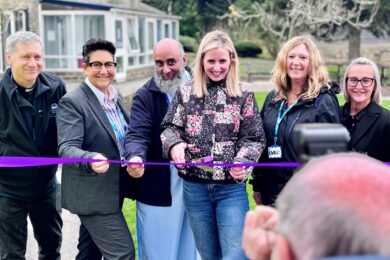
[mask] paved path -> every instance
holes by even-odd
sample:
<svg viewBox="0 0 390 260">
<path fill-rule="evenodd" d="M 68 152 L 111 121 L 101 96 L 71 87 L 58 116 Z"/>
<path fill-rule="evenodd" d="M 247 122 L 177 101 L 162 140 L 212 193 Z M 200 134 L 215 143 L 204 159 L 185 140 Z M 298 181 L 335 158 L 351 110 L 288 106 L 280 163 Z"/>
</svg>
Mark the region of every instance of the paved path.
<svg viewBox="0 0 390 260">
<path fill-rule="evenodd" d="M 62 211 L 63 226 L 62 231 L 63 235 L 63 239 L 61 249 L 61 255 L 62 259 L 67 260 L 75 259 L 77 252 L 78 232 L 80 223 L 79 218 L 75 215 L 64 209 Z M 26 260 L 34 260 L 38 259 L 38 249 L 36 241 L 33 236 L 33 232 L 32 227 L 30 221 L 28 223 L 28 236 L 27 245 Z M 57 172 L 57 178 L 60 183 L 61 177 L 60 170 L 59 169 Z"/>
</svg>

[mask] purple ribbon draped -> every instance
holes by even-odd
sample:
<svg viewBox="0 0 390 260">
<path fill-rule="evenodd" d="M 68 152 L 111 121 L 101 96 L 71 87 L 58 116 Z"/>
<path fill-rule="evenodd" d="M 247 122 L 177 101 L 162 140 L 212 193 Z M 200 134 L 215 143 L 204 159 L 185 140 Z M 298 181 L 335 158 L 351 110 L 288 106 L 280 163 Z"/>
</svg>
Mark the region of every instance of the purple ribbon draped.
<svg viewBox="0 0 390 260">
<path fill-rule="evenodd" d="M 77 163 L 89 163 L 103 161 L 99 159 L 72 158 L 60 158 L 38 157 L 0 157 L 0 167 L 22 167 L 41 166 L 62 164 Z M 110 163 L 123 164 L 131 165 L 129 164 L 150 165 L 165 165 L 188 166 L 207 166 L 214 167 L 212 166 L 231 167 L 291 167 L 295 168 L 300 166 L 300 163 L 296 162 L 289 162 L 267 163 L 239 163 L 235 164 L 229 163 L 185 163 L 163 162 L 132 162 L 117 160 L 106 160 Z"/>
</svg>

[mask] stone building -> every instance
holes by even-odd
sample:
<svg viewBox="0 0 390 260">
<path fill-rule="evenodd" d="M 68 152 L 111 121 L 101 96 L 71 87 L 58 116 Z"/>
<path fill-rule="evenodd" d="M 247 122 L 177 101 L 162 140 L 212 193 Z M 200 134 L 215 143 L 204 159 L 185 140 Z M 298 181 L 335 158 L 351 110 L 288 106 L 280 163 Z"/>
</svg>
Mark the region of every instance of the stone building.
<svg viewBox="0 0 390 260">
<path fill-rule="evenodd" d="M 154 44 L 163 37 L 179 38 L 179 21 L 180 17 L 171 15 L 143 3 L 139 0 L 13 0 L 11 1 L 1 1 L 0 5 L 1 17 L 0 23 L 1 27 L 1 36 L 0 71 L 4 71 L 7 65 L 4 58 L 5 40 L 11 33 L 20 30 L 29 30 L 37 33 L 42 37 L 44 45 L 44 62 L 46 71 L 50 71 L 60 75 L 67 79 L 80 80 L 83 76 L 80 67 L 82 60 L 81 51 L 83 43 L 92 38 L 103 38 L 114 42 L 117 48 L 116 61 L 118 63 L 116 81 L 124 81 L 131 78 L 137 78 L 150 75 L 153 68 L 153 61 L 152 52 Z"/>
</svg>

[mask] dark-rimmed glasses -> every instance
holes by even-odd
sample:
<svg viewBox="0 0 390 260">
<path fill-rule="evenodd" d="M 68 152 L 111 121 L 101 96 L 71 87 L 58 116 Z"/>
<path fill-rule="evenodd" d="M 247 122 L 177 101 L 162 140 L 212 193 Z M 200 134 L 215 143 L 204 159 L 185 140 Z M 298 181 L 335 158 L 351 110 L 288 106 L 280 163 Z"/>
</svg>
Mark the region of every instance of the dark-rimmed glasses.
<svg viewBox="0 0 390 260">
<path fill-rule="evenodd" d="M 116 67 L 117 63 L 113 62 L 105 62 L 104 64 L 100 62 L 96 61 L 94 62 L 89 62 L 88 65 L 91 68 L 96 71 L 97 71 L 101 70 L 103 66 L 107 69 L 105 70 L 112 70 Z"/>
<path fill-rule="evenodd" d="M 366 88 L 372 86 L 372 85 L 375 80 L 375 78 L 371 78 L 365 77 L 361 79 L 359 79 L 355 77 L 348 77 L 346 78 L 348 86 L 355 87 L 356 87 L 359 82 L 360 82 L 362 86 Z"/>
</svg>

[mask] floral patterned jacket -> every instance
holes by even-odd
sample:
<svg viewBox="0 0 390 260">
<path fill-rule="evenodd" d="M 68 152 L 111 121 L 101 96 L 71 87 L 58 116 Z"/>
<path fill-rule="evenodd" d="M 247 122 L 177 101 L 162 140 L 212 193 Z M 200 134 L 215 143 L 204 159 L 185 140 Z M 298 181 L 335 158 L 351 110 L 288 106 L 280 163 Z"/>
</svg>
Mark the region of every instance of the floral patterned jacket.
<svg viewBox="0 0 390 260">
<path fill-rule="evenodd" d="M 208 84 L 209 95 L 198 98 L 193 95 L 193 81 L 189 81 L 186 85 L 180 86 L 173 99 L 162 123 L 163 132 L 161 136 L 164 157 L 169 158 L 170 149 L 175 145 L 181 142 L 195 145 L 191 148 L 186 149 L 186 162 L 197 162 L 208 156 L 213 156 L 213 162 L 217 164 L 238 162 L 256 163 L 265 147 L 265 137 L 259 110 L 253 92 L 248 91 L 240 85 L 242 92 L 242 97 L 229 97 L 224 83 L 219 85 Z M 236 183 L 230 175 L 228 167 L 216 166 L 210 169 L 191 166 L 179 171 L 179 175 L 185 179 L 198 182 L 217 183 Z M 249 166 L 245 172 L 249 175 L 253 169 Z"/>
</svg>

